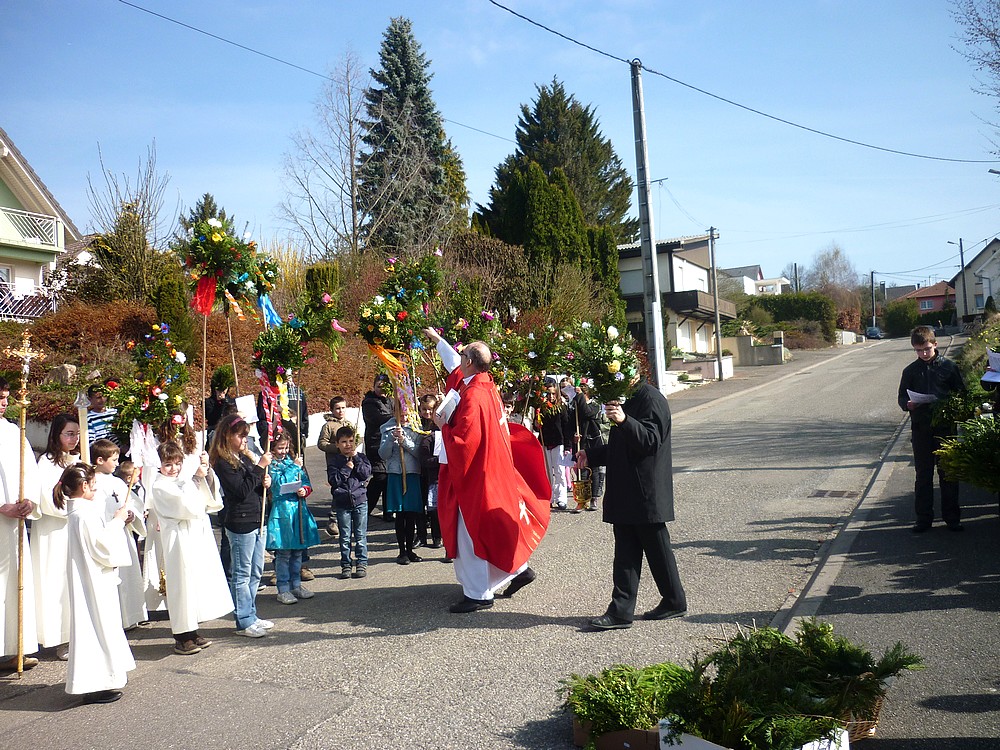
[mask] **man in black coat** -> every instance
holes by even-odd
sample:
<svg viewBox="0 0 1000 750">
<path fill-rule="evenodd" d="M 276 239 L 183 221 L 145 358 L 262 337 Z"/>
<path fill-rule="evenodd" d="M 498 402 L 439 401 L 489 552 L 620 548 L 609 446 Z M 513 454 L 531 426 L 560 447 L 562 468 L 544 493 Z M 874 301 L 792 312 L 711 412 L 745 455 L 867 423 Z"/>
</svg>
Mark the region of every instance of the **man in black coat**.
<svg viewBox="0 0 1000 750">
<path fill-rule="evenodd" d="M 627 628 L 632 624 L 644 553 L 662 599 L 656 607 L 643 615 L 643 619 L 660 620 L 683 616 L 688 608 L 665 522 L 674 520 L 672 477 L 671 416 L 667 400 L 657 389 L 647 383 L 640 383 L 624 404 L 609 402 L 604 409 L 612 424 L 608 445 L 598 445 L 581 452 L 578 465 L 607 466 L 607 483 L 603 508 L 603 521 L 612 524 L 615 543 L 613 569 L 613 590 L 611 602 L 605 614 L 590 621 L 592 627 L 599 630 Z"/>
<path fill-rule="evenodd" d="M 393 409 L 387 394 L 389 379 L 385 373 L 378 373 L 374 380 L 373 389 L 365 394 L 361 406 L 362 416 L 364 423 L 364 451 L 372 466 L 372 475 L 367 488 L 368 515 L 373 514 L 380 498 L 383 498 L 383 520 L 388 522 L 394 519 L 393 514 L 384 512 L 384 501 L 387 485 L 387 476 L 386 465 L 379 455 L 380 433 L 381 426 L 393 418 Z"/>
</svg>

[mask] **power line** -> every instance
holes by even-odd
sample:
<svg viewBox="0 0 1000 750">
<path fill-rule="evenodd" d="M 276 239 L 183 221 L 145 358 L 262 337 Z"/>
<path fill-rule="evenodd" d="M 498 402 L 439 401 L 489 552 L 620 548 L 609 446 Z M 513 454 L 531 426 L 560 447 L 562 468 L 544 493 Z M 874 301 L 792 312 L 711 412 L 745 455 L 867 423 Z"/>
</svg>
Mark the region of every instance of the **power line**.
<svg viewBox="0 0 1000 750">
<path fill-rule="evenodd" d="M 956 163 L 985 164 L 995 164 L 999 160 L 983 160 L 961 159 L 927 155 L 879 146 L 807 126 L 776 116 L 706 90 L 646 66 L 636 59 L 641 68 L 652 74 L 719 101 L 768 119 L 824 137 L 865 148 L 898 155 L 922 159 Z M 495 0 L 486 0 L 491 4 L 545 31 L 581 47 L 619 62 L 631 65 L 631 61 L 580 41 L 513 10 Z"/>
<path fill-rule="evenodd" d="M 250 53 L 331 82 L 335 82 L 333 78 L 325 74 L 262 51 L 216 34 L 125 0 L 117 0 L 120 3 L 160 19 L 174 24 Z M 442 117 L 442 121 L 502 140 L 516 144 L 515 140 L 456 121 Z"/>
</svg>

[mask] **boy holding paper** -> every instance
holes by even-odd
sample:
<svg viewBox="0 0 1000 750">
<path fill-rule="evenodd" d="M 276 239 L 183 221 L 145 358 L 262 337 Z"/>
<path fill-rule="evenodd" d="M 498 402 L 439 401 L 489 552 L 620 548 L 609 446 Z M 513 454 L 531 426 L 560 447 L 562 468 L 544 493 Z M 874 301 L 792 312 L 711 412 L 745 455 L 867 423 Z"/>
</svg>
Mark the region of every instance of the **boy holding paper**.
<svg viewBox="0 0 1000 750">
<path fill-rule="evenodd" d="M 932 405 L 935 400 L 947 398 L 953 393 L 965 390 L 965 385 L 957 365 L 937 352 L 937 344 L 933 328 L 918 325 L 911 333 L 911 344 L 918 358 L 903 370 L 898 393 L 898 402 L 903 411 L 909 411 L 911 418 L 911 434 L 915 471 L 915 508 L 916 522 L 912 529 L 913 533 L 922 533 L 931 529 L 934 518 L 933 477 L 937 459 L 933 452 L 940 447 L 941 440 L 953 434 L 953 425 L 932 425 Z M 958 483 L 946 480 L 938 467 L 941 499 L 941 515 L 950 531 L 961 531 Z"/>
</svg>

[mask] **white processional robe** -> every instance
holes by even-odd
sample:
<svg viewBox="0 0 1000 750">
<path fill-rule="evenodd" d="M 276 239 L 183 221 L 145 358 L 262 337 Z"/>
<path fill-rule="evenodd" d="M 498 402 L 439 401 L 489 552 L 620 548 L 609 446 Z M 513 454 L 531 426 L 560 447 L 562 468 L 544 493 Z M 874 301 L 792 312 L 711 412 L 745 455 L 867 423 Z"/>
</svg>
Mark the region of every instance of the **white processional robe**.
<svg viewBox="0 0 1000 750">
<path fill-rule="evenodd" d="M 117 568 L 131 565 L 131 560 L 125 540 L 123 522 L 117 519 L 105 520 L 104 503 L 101 499 L 87 500 L 78 497 L 72 504 L 68 517 L 67 534 L 69 542 L 66 576 L 69 583 L 71 609 L 70 650 L 67 670 L 66 693 L 81 694 L 122 688 L 127 683 L 127 672 L 135 668 L 135 662 L 122 626 L 118 590 L 119 578 Z"/>
<path fill-rule="evenodd" d="M 54 463 L 46 454 L 38 460 L 39 486 L 38 504 L 41 517 L 32 522 L 30 542 L 35 591 L 36 622 L 39 644 L 44 647 L 54 647 L 68 642 L 70 626 L 68 587 L 65 574 L 67 562 L 67 511 L 72 503 L 67 502 L 67 507 L 61 510 L 55 507 L 53 500 L 53 490 L 66 468 Z"/>
<path fill-rule="evenodd" d="M 222 501 L 205 478 L 195 477 L 184 479 L 158 475 L 151 486 L 149 505 L 154 509 L 160 525 L 160 539 L 164 559 L 168 609 L 172 631 L 175 635 L 198 630 L 199 623 L 219 618 L 235 610 L 230 590 L 224 571 L 208 514 L 222 509 Z"/>
<path fill-rule="evenodd" d="M 3 640 L 1 657 L 17 654 L 17 558 L 19 521 L 0 515 L 0 595 L 3 599 L 0 609 L 0 626 Z M 19 428 L 0 418 L 0 504 L 17 502 L 20 483 L 20 471 Z M 23 591 L 22 596 L 23 618 L 23 650 L 26 655 L 38 650 L 36 626 L 35 593 L 30 547 L 26 529 L 22 524 L 23 548 Z M 37 463 L 30 447 L 25 441 L 25 471 L 24 498 L 35 502 L 39 494 Z M 40 515 L 36 509 L 30 519 L 37 520 Z"/>
<path fill-rule="evenodd" d="M 161 576 L 165 579 L 165 564 L 160 537 L 160 524 L 151 503 L 147 501 L 145 509 L 146 536 L 144 545 L 143 564 L 144 596 L 148 612 L 167 610 L 167 599 L 161 592 Z M 158 452 L 159 442 L 152 431 L 134 421 L 131 438 L 133 462 L 140 468 L 143 487 L 150 488 L 159 475 L 160 462 Z M 200 466 L 200 452 L 196 452 L 184 456 L 180 477 L 190 479 Z"/>
<path fill-rule="evenodd" d="M 124 527 L 124 535 L 131 561 L 130 565 L 119 570 L 119 597 L 123 628 L 128 629 L 148 619 L 148 613 L 145 605 L 144 582 L 133 532 L 140 537 L 145 537 L 146 533 L 143 517 L 143 508 L 134 492 L 130 495 L 126 482 L 115 476 L 98 472 L 96 476 L 97 482 L 97 492 L 96 499 L 105 501 L 105 519 L 110 521 L 118 509 L 124 505 L 127 498 L 131 500 L 130 509 L 134 516 L 132 522 Z"/>
</svg>

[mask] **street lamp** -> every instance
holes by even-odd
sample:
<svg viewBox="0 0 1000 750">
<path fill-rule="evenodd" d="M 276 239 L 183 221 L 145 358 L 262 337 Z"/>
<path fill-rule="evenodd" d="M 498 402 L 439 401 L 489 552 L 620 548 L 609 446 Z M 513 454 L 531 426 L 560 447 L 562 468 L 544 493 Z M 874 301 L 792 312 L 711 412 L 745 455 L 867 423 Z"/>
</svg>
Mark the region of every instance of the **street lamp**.
<svg viewBox="0 0 1000 750">
<path fill-rule="evenodd" d="M 962 237 L 957 243 L 960 250 L 961 277 L 963 296 L 963 323 L 965 322 L 964 318 L 969 315 L 968 310 L 966 276 L 966 271 L 964 259 L 964 250 Z M 1000 175 L 1000 171 L 991 169 L 989 171 Z M 956 243 L 952 241 L 947 241 L 947 244 L 955 245 Z"/>
</svg>

